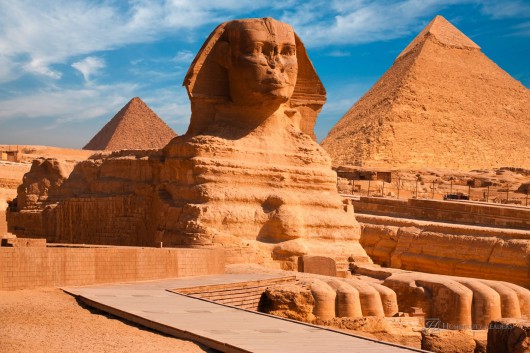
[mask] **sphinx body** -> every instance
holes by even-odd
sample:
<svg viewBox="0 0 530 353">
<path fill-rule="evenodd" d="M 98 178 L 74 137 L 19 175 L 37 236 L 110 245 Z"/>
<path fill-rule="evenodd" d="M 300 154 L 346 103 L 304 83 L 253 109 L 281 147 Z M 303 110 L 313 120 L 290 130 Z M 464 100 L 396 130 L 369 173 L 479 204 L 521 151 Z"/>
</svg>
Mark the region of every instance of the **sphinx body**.
<svg viewBox="0 0 530 353">
<path fill-rule="evenodd" d="M 192 115 L 189 129 L 185 135 L 177 137 L 161 150 L 152 152 L 124 151 L 105 156 L 97 156 L 76 166 L 63 183 L 56 183 L 51 197 L 34 197 L 32 203 L 18 204 L 18 210 L 8 215 L 11 231 L 26 236 L 46 236 L 50 241 L 159 246 L 225 247 L 228 262 L 250 262 L 279 264 L 284 268 L 293 268 L 299 256 L 308 254 L 331 256 L 345 269 L 350 261 L 371 262 L 359 243 L 360 229 L 354 217 L 352 207 L 344 204 L 337 192 L 335 174 L 332 170 L 330 156 L 314 141 L 313 128 L 316 117 L 325 100 L 325 91 L 300 41 L 290 26 L 271 19 L 251 19 L 223 23 L 210 36 L 192 64 L 184 83 L 192 104 Z M 40 188 L 29 181 L 19 189 L 20 199 L 28 200 L 27 195 Z M 35 162 L 33 173 L 41 173 L 47 162 Z M 41 232 L 31 223 L 41 224 Z"/>
</svg>

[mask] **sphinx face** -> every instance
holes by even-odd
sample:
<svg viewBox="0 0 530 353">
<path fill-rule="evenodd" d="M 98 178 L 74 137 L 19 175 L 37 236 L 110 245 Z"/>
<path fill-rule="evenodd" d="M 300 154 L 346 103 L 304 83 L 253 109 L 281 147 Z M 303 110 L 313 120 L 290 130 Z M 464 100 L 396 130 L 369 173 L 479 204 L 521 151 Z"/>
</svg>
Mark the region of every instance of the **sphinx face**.
<svg viewBox="0 0 530 353">
<path fill-rule="evenodd" d="M 288 101 L 293 93 L 297 78 L 298 68 L 296 53 L 296 45 L 294 31 L 289 25 L 270 19 L 264 19 L 257 21 L 234 21 L 229 28 L 231 64 L 228 69 L 230 88 L 230 95 L 233 102 L 239 105 L 248 105 L 275 102 L 279 104 Z"/>
</svg>

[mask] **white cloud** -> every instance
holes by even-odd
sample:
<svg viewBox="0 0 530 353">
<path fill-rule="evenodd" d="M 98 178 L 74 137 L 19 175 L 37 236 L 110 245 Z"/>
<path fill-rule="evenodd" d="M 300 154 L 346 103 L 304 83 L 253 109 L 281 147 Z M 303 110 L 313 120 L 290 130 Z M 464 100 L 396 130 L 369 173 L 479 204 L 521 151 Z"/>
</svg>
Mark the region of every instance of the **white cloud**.
<svg viewBox="0 0 530 353">
<path fill-rule="evenodd" d="M 53 79 L 60 79 L 62 75 L 60 72 L 52 70 L 43 59 L 35 58 L 30 61 L 30 62 L 23 65 L 23 69 L 28 72 L 43 75 L 49 77 Z"/>
<path fill-rule="evenodd" d="M 525 2 L 517 0 L 499 2 L 472 0 L 403 0 L 399 1 L 381 0 L 374 1 L 362 0 L 341 1 L 337 0 L 277 0 L 273 1 L 259 0 L 248 2 L 237 0 L 229 0 L 214 2 L 206 0 L 141 0 L 117 1 L 61 0 L 38 1 L 24 0 L 10 1 L 2 0 L 0 4 L 0 60 L 4 65 L 0 72 L 0 83 L 19 77 L 17 69 L 55 79 L 59 78 L 61 73 L 51 68 L 52 64 L 65 64 L 73 57 L 90 56 L 97 52 L 112 50 L 134 43 L 144 43 L 157 40 L 170 34 L 178 35 L 184 38 L 199 38 L 192 31 L 203 26 L 239 17 L 253 16 L 261 12 L 280 18 L 293 25 L 308 46 L 323 46 L 339 44 L 356 44 L 397 38 L 417 31 L 424 22 L 426 16 L 430 17 L 443 8 L 456 3 L 472 3 L 477 5 L 483 13 L 493 17 L 515 17 L 528 16 L 530 9 Z"/>
<path fill-rule="evenodd" d="M 295 29 L 309 47 L 320 47 L 335 44 L 358 44 L 397 38 L 407 35 L 418 30 L 424 23 L 421 19 L 427 17 L 434 16 L 436 12 L 446 6 L 448 2 L 430 0 L 426 1 L 413 0 L 397 1 L 366 1 L 359 0 L 350 2 L 335 1 L 330 3 L 326 1 L 310 3 L 300 7 L 296 7 L 294 11 L 285 13 L 283 20 L 292 24 Z"/>
<path fill-rule="evenodd" d="M 487 0 L 482 2 L 482 12 L 496 19 L 509 18 L 526 18 L 530 17 L 530 4 L 518 0 L 506 1 L 497 1 Z"/>
<path fill-rule="evenodd" d="M 328 53 L 327 52 L 327 56 L 336 57 L 347 57 L 351 55 L 351 53 L 346 51 L 340 50 L 334 50 Z"/>
<path fill-rule="evenodd" d="M 63 90 L 51 87 L 45 90 L 27 94 L 3 100 L 0 106 L 0 121 L 5 121 L 13 119 L 36 119 L 44 117 L 53 117 L 55 120 L 55 124 L 73 121 L 80 121 L 92 119 L 105 115 L 111 117 L 116 113 L 117 109 L 124 105 L 133 96 L 137 85 L 123 84 L 116 85 L 101 85 L 88 88 L 78 89 Z"/>
<path fill-rule="evenodd" d="M 191 64 L 192 60 L 194 59 L 195 55 L 194 53 L 188 50 L 180 50 L 182 51 L 178 51 L 173 60 L 178 63 Z"/>
<path fill-rule="evenodd" d="M 90 77 L 98 73 L 101 69 L 105 67 L 105 61 L 102 59 L 97 57 L 89 56 L 82 60 L 74 63 L 71 66 L 78 70 L 83 76 L 86 82 L 90 82 Z"/>
<path fill-rule="evenodd" d="M 132 43 L 143 43 L 157 40 L 176 30 L 187 30 L 194 29 L 209 23 L 220 22 L 239 13 L 266 6 L 266 1 L 262 0 L 254 2 L 250 5 L 240 1 L 232 0 L 220 2 L 216 4 L 202 0 L 166 0 L 152 1 L 130 0 L 125 7 L 123 2 L 97 2 L 86 0 L 62 0 L 40 1 L 18 0 L 16 1 L 0 1 L 0 51 L 3 61 L 9 61 L 11 67 L 18 63 L 27 72 L 58 78 L 61 74 L 49 68 L 52 64 L 65 63 L 72 57 L 119 48 Z M 0 69 L 0 82 L 18 76 Z"/>
</svg>

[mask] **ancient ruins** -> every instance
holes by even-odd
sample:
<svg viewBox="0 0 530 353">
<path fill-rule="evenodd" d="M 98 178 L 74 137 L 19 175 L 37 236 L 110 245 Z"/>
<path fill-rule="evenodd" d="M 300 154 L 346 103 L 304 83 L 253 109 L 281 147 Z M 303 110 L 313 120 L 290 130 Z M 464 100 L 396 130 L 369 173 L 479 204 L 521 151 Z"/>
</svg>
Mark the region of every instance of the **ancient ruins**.
<svg viewBox="0 0 530 353">
<path fill-rule="evenodd" d="M 426 168 L 431 167 L 464 170 L 508 166 L 530 168 L 530 126 L 527 121 L 530 114 L 530 91 L 504 71 L 481 52 L 481 48 L 441 16 L 436 16 L 425 28 L 401 53 L 390 68 L 364 96 L 359 100 L 331 130 L 321 144 L 330 153 L 334 165 L 350 165 L 374 167 Z"/>
<path fill-rule="evenodd" d="M 313 127 L 327 95 L 302 43 L 290 25 L 269 18 L 237 20 L 222 23 L 211 33 L 192 63 L 184 81 L 193 109 L 187 133 L 175 138 L 138 97 L 130 101 L 85 148 L 104 149 L 83 160 L 35 159 L 7 210 L 8 230 L 19 238 L 3 239 L 12 252 L 0 251 L 0 260 L 10 258 L 9 271 L 0 271 L 0 289 L 20 289 L 30 281 L 46 284 L 75 285 L 210 274 L 271 275 L 265 279 L 240 283 L 217 283 L 171 291 L 318 325 L 323 325 L 434 352 L 487 352 L 507 346 L 507 336 L 529 330 L 530 308 L 530 227 L 528 209 L 419 199 L 401 200 L 340 195 L 331 157 L 315 140 Z M 330 133 L 324 144 L 337 164 L 401 166 L 438 163 L 457 168 L 512 162 L 513 150 L 523 165 L 529 164 L 528 127 L 520 124 L 529 111 L 527 90 L 487 59 L 476 45 L 439 15 L 400 55 L 392 67 Z M 135 139 L 133 126 L 147 126 L 160 136 L 159 145 L 128 146 Z M 502 148 L 476 143 L 476 136 L 469 135 L 467 140 L 447 139 L 449 129 L 455 138 L 471 130 L 504 138 Z M 454 93 L 475 101 L 482 94 L 493 103 L 480 108 L 449 97 Z M 433 129 L 413 129 L 419 118 L 432 124 Z M 490 90 L 475 83 L 480 78 L 487 83 L 493 80 L 499 84 Z M 488 333 L 491 321 L 510 328 Z M 468 97 L 458 90 L 467 89 L 459 80 L 472 82 Z M 12 267 L 19 267 L 18 282 L 5 280 L 14 277 Z M 517 127 L 518 137 L 506 139 L 508 131 Z M 511 112 L 502 109 L 506 98 L 513 103 Z M 452 74 L 437 70 L 443 60 Z M 524 347 L 526 335 L 518 341 L 512 347 Z M 479 118 L 490 114 L 498 118 L 482 122 Z M 353 152 L 343 147 L 347 144 L 357 146 Z M 143 134 L 140 142 L 155 141 Z M 449 95 L 433 101 L 442 91 Z M 501 122 L 506 129 L 492 129 Z M 78 244 L 73 251 L 64 244 Z"/>
<path fill-rule="evenodd" d="M 175 132 L 137 96 L 128 102 L 82 149 L 89 150 L 121 150 L 125 149 L 130 150 L 159 149 L 165 146 L 170 140 L 176 136 Z"/>
<path fill-rule="evenodd" d="M 55 160 L 36 160 L 19 189 L 19 196 L 8 217 L 10 231 L 22 237 L 40 237 L 55 242 L 150 246 L 221 247 L 227 251 L 228 262 L 268 263 L 274 260 L 285 268 L 297 268 L 297 257 L 308 254 L 329 256 L 336 260 L 343 272 L 351 261 L 371 262 L 359 243 L 360 228 L 354 217 L 351 205 L 344 204 L 336 191 L 336 179 L 329 156 L 305 131 L 312 131 L 316 117 L 325 100 L 325 91 L 299 39 L 290 26 L 271 19 L 234 21 L 222 24 L 212 33 L 190 67 L 184 83 L 193 105 L 189 131 L 158 151 L 124 151 L 95 156 L 76 165 L 72 170 Z"/>
</svg>

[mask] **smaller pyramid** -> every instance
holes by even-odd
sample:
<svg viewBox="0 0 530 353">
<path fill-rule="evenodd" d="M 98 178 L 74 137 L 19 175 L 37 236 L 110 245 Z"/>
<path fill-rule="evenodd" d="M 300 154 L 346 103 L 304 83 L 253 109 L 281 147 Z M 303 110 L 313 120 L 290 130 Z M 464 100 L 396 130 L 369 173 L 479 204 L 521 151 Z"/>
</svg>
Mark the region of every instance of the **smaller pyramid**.
<svg viewBox="0 0 530 353">
<path fill-rule="evenodd" d="M 159 149 L 163 147 L 173 138 L 177 136 L 175 132 L 137 96 L 128 102 L 90 141 L 83 149 L 88 150 L 112 150 L 135 149 Z"/>
</svg>

